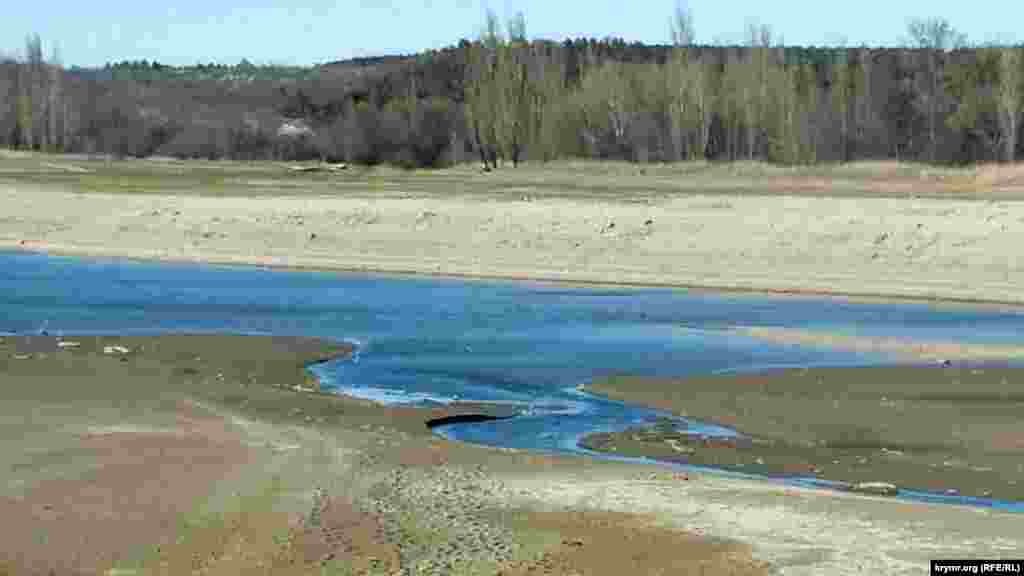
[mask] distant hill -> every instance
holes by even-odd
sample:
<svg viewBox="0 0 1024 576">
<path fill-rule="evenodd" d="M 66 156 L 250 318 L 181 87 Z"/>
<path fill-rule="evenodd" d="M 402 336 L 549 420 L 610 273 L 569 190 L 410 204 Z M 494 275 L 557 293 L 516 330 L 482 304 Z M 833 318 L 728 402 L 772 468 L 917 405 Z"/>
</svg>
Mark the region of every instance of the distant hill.
<svg viewBox="0 0 1024 576">
<path fill-rule="evenodd" d="M 97 68 L 60 69 L 46 64 L 0 62 L 0 146 L 36 148 L 143 156 L 152 154 L 214 158 L 338 159 L 353 162 L 393 162 L 405 165 L 440 165 L 477 159 L 491 164 L 499 157 L 543 160 L 562 157 L 620 158 L 640 162 L 692 159 L 760 159 L 788 164 L 886 158 L 943 163 L 961 163 L 1021 157 L 1019 125 L 1024 82 L 1008 93 L 1014 73 L 1024 79 L 1022 49 L 937 51 L 933 50 L 756 46 L 690 46 L 683 52 L 670 46 L 629 43 L 616 39 L 575 39 L 562 42 L 468 42 L 419 54 L 366 56 L 310 66 L 205 64 L 170 66 L 148 61 L 124 61 Z M 1016 99 L 1018 115 L 1006 114 L 1007 98 Z M 290 130 L 298 122 L 309 129 Z"/>
</svg>

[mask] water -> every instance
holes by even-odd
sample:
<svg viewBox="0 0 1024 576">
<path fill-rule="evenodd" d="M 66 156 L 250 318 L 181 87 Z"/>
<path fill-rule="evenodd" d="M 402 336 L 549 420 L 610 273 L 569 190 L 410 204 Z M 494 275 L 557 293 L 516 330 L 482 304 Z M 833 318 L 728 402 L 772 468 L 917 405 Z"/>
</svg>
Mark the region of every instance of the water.
<svg viewBox="0 0 1024 576">
<path fill-rule="evenodd" d="M 448 402 L 459 399 L 514 402 L 522 406 L 524 415 L 511 420 L 444 426 L 437 432 L 458 440 L 527 449 L 582 452 L 575 443 L 586 432 L 617 430 L 667 415 L 576 391 L 577 385 L 608 374 L 676 375 L 787 366 L 879 364 L 891 359 L 882 355 L 762 342 L 728 330 L 737 325 L 759 325 L 852 331 L 983 342 L 1008 341 L 1024 330 L 1024 314 L 1012 311 L 917 304 L 850 303 L 838 299 L 710 293 L 662 289 L 594 289 L 526 283 L 268 270 L 251 267 L 218 267 L 59 257 L 0 251 L 0 333 L 33 333 L 44 327 L 50 332 L 128 333 L 217 332 L 316 336 L 355 343 L 356 356 L 313 367 L 323 384 L 356 396 L 387 402 Z M 708 434 L 729 434 L 733 431 L 691 421 L 688 425 Z"/>
</svg>

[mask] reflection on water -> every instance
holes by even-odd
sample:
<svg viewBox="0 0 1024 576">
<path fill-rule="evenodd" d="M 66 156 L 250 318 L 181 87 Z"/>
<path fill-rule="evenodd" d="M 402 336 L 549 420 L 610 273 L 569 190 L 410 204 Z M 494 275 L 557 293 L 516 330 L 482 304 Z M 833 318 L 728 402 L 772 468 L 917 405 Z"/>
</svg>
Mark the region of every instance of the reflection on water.
<svg viewBox="0 0 1024 576">
<path fill-rule="evenodd" d="M 797 327 L 914 335 L 921 338 L 989 340 L 1024 331 L 1024 316 L 1018 312 L 918 304 L 851 303 L 835 299 L 710 293 L 662 289 L 606 290 L 525 283 L 327 273 L 67 258 L 11 252 L 0 253 L 0 332 L 23 333 L 39 330 L 100 333 L 225 332 L 317 336 L 357 343 L 358 356 L 314 367 L 324 384 L 354 395 L 386 402 L 447 402 L 457 399 L 522 403 L 524 415 L 515 419 L 440 427 L 441 432 L 459 440 L 531 449 L 577 451 L 576 440 L 585 432 L 621 429 L 664 414 L 583 394 L 574 387 L 596 377 L 613 374 L 678 375 L 783 366 L 872 364 L 887 360 L 881 355 L 766 343 L 727 330 L 738 325 Z M 708 426 L 706 433 L 730 432 Z"/>
</svg>

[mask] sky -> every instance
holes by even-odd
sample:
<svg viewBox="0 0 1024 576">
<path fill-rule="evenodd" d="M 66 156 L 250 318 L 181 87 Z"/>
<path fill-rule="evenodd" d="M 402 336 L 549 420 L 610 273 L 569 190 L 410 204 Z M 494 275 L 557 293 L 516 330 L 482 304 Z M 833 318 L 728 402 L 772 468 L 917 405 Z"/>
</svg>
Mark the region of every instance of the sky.
<svg viewBox="0 0 1024 576">
<path fill-rule="evenodd" d="M 525 15 L 529 37 L 548 39 L 620 37 L 629 42 L 668 43 L 668 23 L 676 0 L 309 0 L 302 2 L 255 0 L 176 0 L 172 2 L 140 2 L 136 0 L 50 0 L 40 8 L 29 2 L 7 2 L 0 19 L 0 55 L 22 56 L 26 34 L 39 33 L 47 56 L 56 48 L 64 65 L 98 66 L 111 61 L 146 59 L 174 65 L 215 62 L 233 64 L 245 58 L 252 62 L 308 65 L 359 56 L 408 53 L 451 45 L 478 34 L 489 8 L 503 21 L 521 10 Z M 850 45 L 891 46 L 903 43 L 907 21 L 913 17 L 943 17 L 974 42 L 1023 42 L 1024 0 L 977 0 L 973 2 L 938 0 L 848 0 L 841 2 L 794 0 L 753 1 L 689 0 L 699 43 L 740 42 L 748 22 L 766 24 L 789 45 Z"/>
</svg>

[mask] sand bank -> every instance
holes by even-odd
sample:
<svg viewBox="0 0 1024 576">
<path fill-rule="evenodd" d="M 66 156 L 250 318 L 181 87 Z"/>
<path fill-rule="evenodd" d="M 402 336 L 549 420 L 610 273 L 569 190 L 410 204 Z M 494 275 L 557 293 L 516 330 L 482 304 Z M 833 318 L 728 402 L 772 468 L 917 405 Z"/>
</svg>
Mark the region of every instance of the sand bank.
<svg viewBox="0 0 1024 576">
<path fill-rule="evenodd" d="M 616 198 L 612 195 L 575 196 L 472 193 L 424 193 L 378 192 L 382 185 L 345 188 L 343 194 L 254 193 L 254 197 L 222 196 L 202 189 L 143 193 L 79 193 L 74 186 L 0 183 L 0 247 L 71 254 L 334 269 L 649 285 L 689 286 L 749 290 L 1024 303 L 1024 263 L 1017 248 L 1024 243 L 1024 203 L 993 195 L 990 201 L 976 199 L 810 195 L 806 194 L 688 193 Z"/>
</svg>

